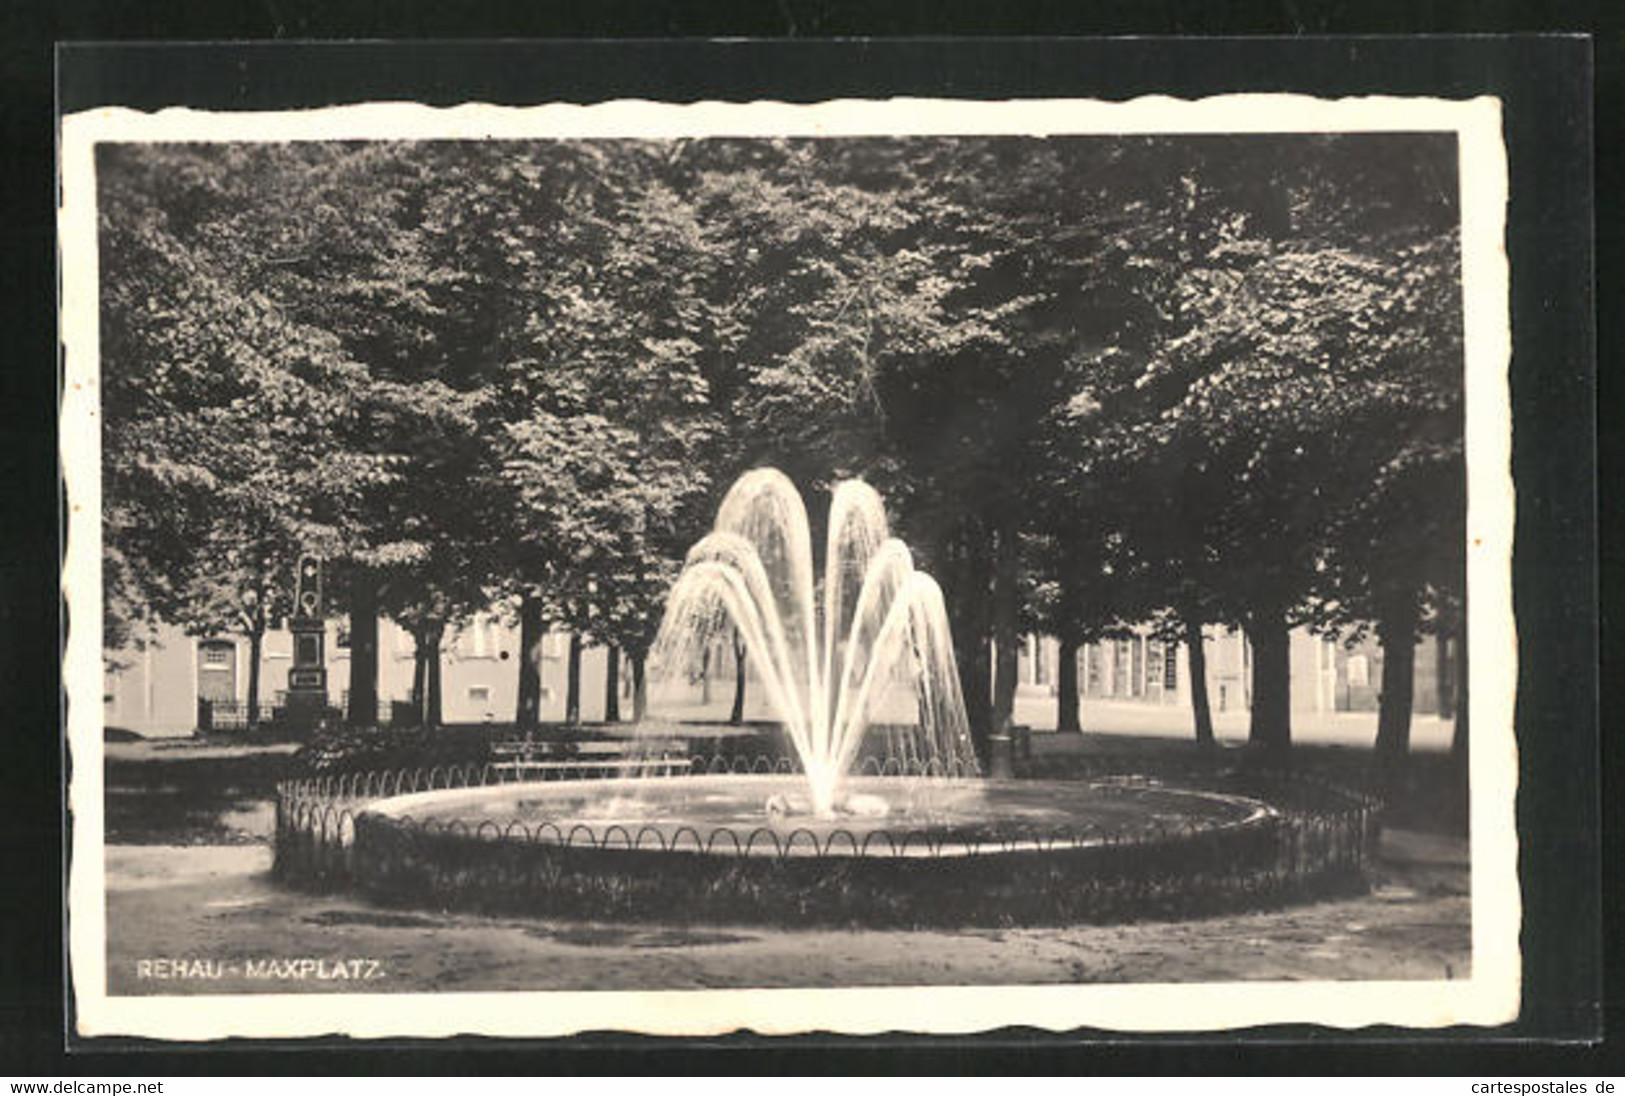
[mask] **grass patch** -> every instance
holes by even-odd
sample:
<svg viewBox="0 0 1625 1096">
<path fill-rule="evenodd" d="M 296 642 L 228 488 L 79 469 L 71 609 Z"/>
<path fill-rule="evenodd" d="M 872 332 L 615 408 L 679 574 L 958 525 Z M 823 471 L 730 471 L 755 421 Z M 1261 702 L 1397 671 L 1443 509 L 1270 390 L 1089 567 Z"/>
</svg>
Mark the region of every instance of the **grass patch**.
<svg viewBox="0 0 1625 1096">
<path fill-rule="evenodd" d="M 178 742 L 172 750 L 145 750 L 131 757 L 109 753 L 104 760 L 104 839 L 111 844 L 184 845 L 232 845 L 265 843 L 272 834 L 276 785 L 293 773 L 293 761 L 289 754 L 262 751 L 245 753 L 187 750 Z"/>
</svg>

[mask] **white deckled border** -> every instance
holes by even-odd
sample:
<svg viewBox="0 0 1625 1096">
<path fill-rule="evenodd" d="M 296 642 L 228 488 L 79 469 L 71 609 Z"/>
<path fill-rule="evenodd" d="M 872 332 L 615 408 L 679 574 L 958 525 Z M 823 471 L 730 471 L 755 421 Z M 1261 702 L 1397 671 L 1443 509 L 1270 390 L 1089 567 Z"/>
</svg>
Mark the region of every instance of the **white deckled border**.
<svg viewBox="0 0 1625 1096">
<path fill-rule="evenodd" d="M 1191 101 L 1152 96 L 1121 103 L 1086 100 L 953 101 L 925 100 L 665 104 L 639 101 L 513 108 L 473 104 L 441 110 L 410 103 L 383 103 L 275 113 L 210 113 L 176 108 L 149 114 L 109 107 L 67 117 L 61 123 L 62 461 L 70 512 L 63 587 L 71 618 L 64 663 L 73 772 L 68 937 L 78 1034 L 195 1040 L 239 1036 L 549 1036 L 604 1029 L 691 1036 L 730 1032 L 969 1033 L 1019 1024 L 1060 1032 L 1085 1025 L 1116 1031 L 1220 1030 L 1301 1021 L 1343 1028 L 1382 1024 L 1422 1027 L 1509 1022 L 1518 1014 L 1521 976 L 1513 721 L 1517 657 L 1511 574 L 1515 498 L 1511 473 L 1509 277 L 1504 245 L 1507 180 L 1499 101 L 1372 97 L 1329 101 L 1289 95 L 1231 95 Z M 1334 132 L 1454 131 L 1459 138 L 1466 373 L 1470 635 L 1472 958 L 1471 976 L 1457 981 L 995 986 L 659 991 L 109 997 L 106 993 L 106 922 L 102 802 L 101 497 L 94 146 L 97 142 L 921 135 Z"/>
</svg>

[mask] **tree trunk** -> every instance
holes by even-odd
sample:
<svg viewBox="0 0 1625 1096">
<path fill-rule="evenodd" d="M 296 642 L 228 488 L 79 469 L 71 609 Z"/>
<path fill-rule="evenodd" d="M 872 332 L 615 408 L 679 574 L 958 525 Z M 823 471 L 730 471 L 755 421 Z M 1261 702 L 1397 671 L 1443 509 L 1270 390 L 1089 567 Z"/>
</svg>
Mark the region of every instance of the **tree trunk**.
<svg viewBox="0 0 1625 1096">
<path fill-rule="evenodd" d="M 568 650 L 565 716 L 565 723 L 570 726 L 577 726 L 580 722 L 581 700 L 581 671 L 582 639 L 579 632 L 572 632 Z"/>
<path fill-rule="evenodd" d="M 995 735 L 1009 735 L 1013 720 L 1013 708 L 1017 684 L 1019 629 L 1019 615 L 1018 566 L 1015 537 L 1012 529 L 1007 526 L 1000 529 L 997 540 L 994 573 L 992 616 L 995 657 L 991 727 Z"/>
<path fill-rule="evenodd" d="M 616 646 L 611 645 L 606 648 L 606 663 L 604 717 L 605 723 L 616 723 L 620 722 L 619 703 L 619 685 L 620 651 Z"/>
<path fill-rule="evenodd" d="M 1408 755 L 1414 694 L 1415 652 L 1417 637 L 1417 605 L 1408 599 L 1385 609 L 1377 629 L 1383 655 L 1383 664 L 1375 754 L 1379 769 L 1392 776 L 1400 771 Z"/>
<path fill-rule="evenodd" d="M 545 627 L 544 606 L 541 598 L 533 594 L 524 594 L 520 608 L 520 651 L 517 688 L 516 725 L 520 731 L 533 731 L 539 727 L 543 676 Z"/>
<path fill-rule="evenodd" d="M 1469 715 L 1470 707 L 1467 627 L 1466 616 L 1464 611 L 1457 632 L 1455 648 L 1455 675 L 1456 681 L 1455 714 L 1452 738 L 1452 756 L 1464 774 L 1469 759 L 1470 743 Z"/>
<path fill-rule="evenodd" d="M 972 619 L 961 640 L 959 631 L 955 633 L 956 660 L 972 743 L 982 767 L 986 769 L 991 760 L 990 737 L 992 729 L 991 678 L 992 649 L 990 636 L 976 626 L 978 622 Z"/>
<path fill-rule="evenodd" d="M 428 638 L 425 663 L 426 671 L 424 711 L 424 723 L 430 727 L 438 727 L 443 723 L 442 685 L 440 649 L 444 625 L 435 624 Z"/>
<path fill-rule="evenodd" d="M 252 733 L 257 730 L 259 723 L 260 667 L 262 655 L 263 621 L 257 621 L 248 636 L 250 648 L 247 688 L 247 730 Z"/>
<path fill-rule="evenodd" d="M 1435 658 L 1436 712 L 1440 719 L 1451 719 L 1454 714 L 1455 703 L 1451 644 L 1450 637 L 1441 631 L 1435 638 Z"/>
<path fill-rule="evenodd" d="M 350 655 L 347 724 L 353 727 L 376 726 L 378 715 L 378 586 L 376 577 L 365 569 L 357 569 L 350 582 Z"/>
<path fill-rule="evenodd" d="M 701 679 L 701 701 L 702 705 L 708 706 L 712 699 L 712 686 L 710 672 L 712 651 L 711 644 L 708 639 L 702 650 L 702 658 L 700 671 Z"/>
<path fill-rule="evenodd" d="M 747 649 L 736 629 L 733 639 L 733 649 L 736 673 L 732 705 L 729 718 L 729 724 L 737 726 L 742 725 L 746 694 Z"/>
<path fill-rule="evenodd" d="M 1058 702 L 1057 731 L 1063 733 L 1081 733 L 1079 708 L 1078 644 L 1073 639 L 1060 638 L 1059 643 L 1059 659 L 1057 689 Z"/>
<path fill-rule="evenodd" d="M 411 688 L 410 704 L 414 726 L 423 726 L 425 721 L 425 697 L 427 682 L 427 673 L 428 657 L 426 634 L 420 630 L 413 632 L 414 642 L 414 661 L 413 680 Z"/>
<path fill-rule="evenodd" d="M 628 652 L 631 664 L 633 684 L 633 723 L 643 722 L 647 707 L 647 697 L 645 667 L 645 653 L 640 651 Z"/>
<path fill-rule="evenodd" d="M 981 766 L 985 771 L 991 762 L 989 737 L 992 723 L 990 667 L 991 653 L 988 620 L 990 593 L 988 577 L 991 560 L 986 540 L 975 527 L 967 524 L 955 533 L 945 545 L 944 593 L 949 609 L 955 658 L 970 735 Z"/>
<path fill-rule="evenodd" d="M 1184 621 L 1185 640 L 1189 654 L 1189 685 L 1196 741 L 1199 746 L 1212 747 L 1216 743 L 1206 678 L 1205 645 L 1202 622 L 1194 616 L 1187 616 Z"/>
<path fill-rule="evenodd" d="M 1276 765 L 1285 764 L 1289 757 L 1291 740 L 1290 713 L 1290 634 L 1283 611 L 1274 607 L 1255 610 L 1250 616 L 1248 637 L 1253 649 L 1251 712 L 1249 744 L 1266 764 Z"/>
</svg>

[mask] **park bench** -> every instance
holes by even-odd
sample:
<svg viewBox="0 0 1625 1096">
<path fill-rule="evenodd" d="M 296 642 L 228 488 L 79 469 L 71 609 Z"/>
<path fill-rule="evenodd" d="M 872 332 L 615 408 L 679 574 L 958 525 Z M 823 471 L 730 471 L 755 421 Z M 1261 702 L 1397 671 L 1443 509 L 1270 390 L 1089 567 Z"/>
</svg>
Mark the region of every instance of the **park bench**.
<svg viewBox="0 0 1625 1096">
<path fill-rule="evenodd" d="M 579 774 L 585 776 L 633 775 L 675 775 L 688 771 L 691 765 L 686 743 L 679 740 L 661 740 L 642 742 L 626 739 L 592 739 L 569 741 L 519 739 L 496 743 L 492 747 L 492 770 L 517 779 L 545 778 L 549 775 Z"/>
</svg>

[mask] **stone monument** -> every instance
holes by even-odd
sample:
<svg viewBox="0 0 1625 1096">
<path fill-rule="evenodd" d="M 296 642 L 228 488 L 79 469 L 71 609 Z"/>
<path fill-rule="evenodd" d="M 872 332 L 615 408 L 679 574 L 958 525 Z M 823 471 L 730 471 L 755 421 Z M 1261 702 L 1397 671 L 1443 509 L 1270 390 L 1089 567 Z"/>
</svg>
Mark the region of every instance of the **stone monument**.
<svg viewBox="0 0 1625 1096">
<path fill-rule="evenodd" d="M 328 707 L 327 672 L 325 661 L 325 622 L 322 585 L 322 560 L 314 555 L 303 555 L 298 562 L 294 610 L 288 625 L 293 637 L 293 660 L 289 671 L 285 717 L 291 727 L 307 730 L 324 716 Z"/>
</svg>

